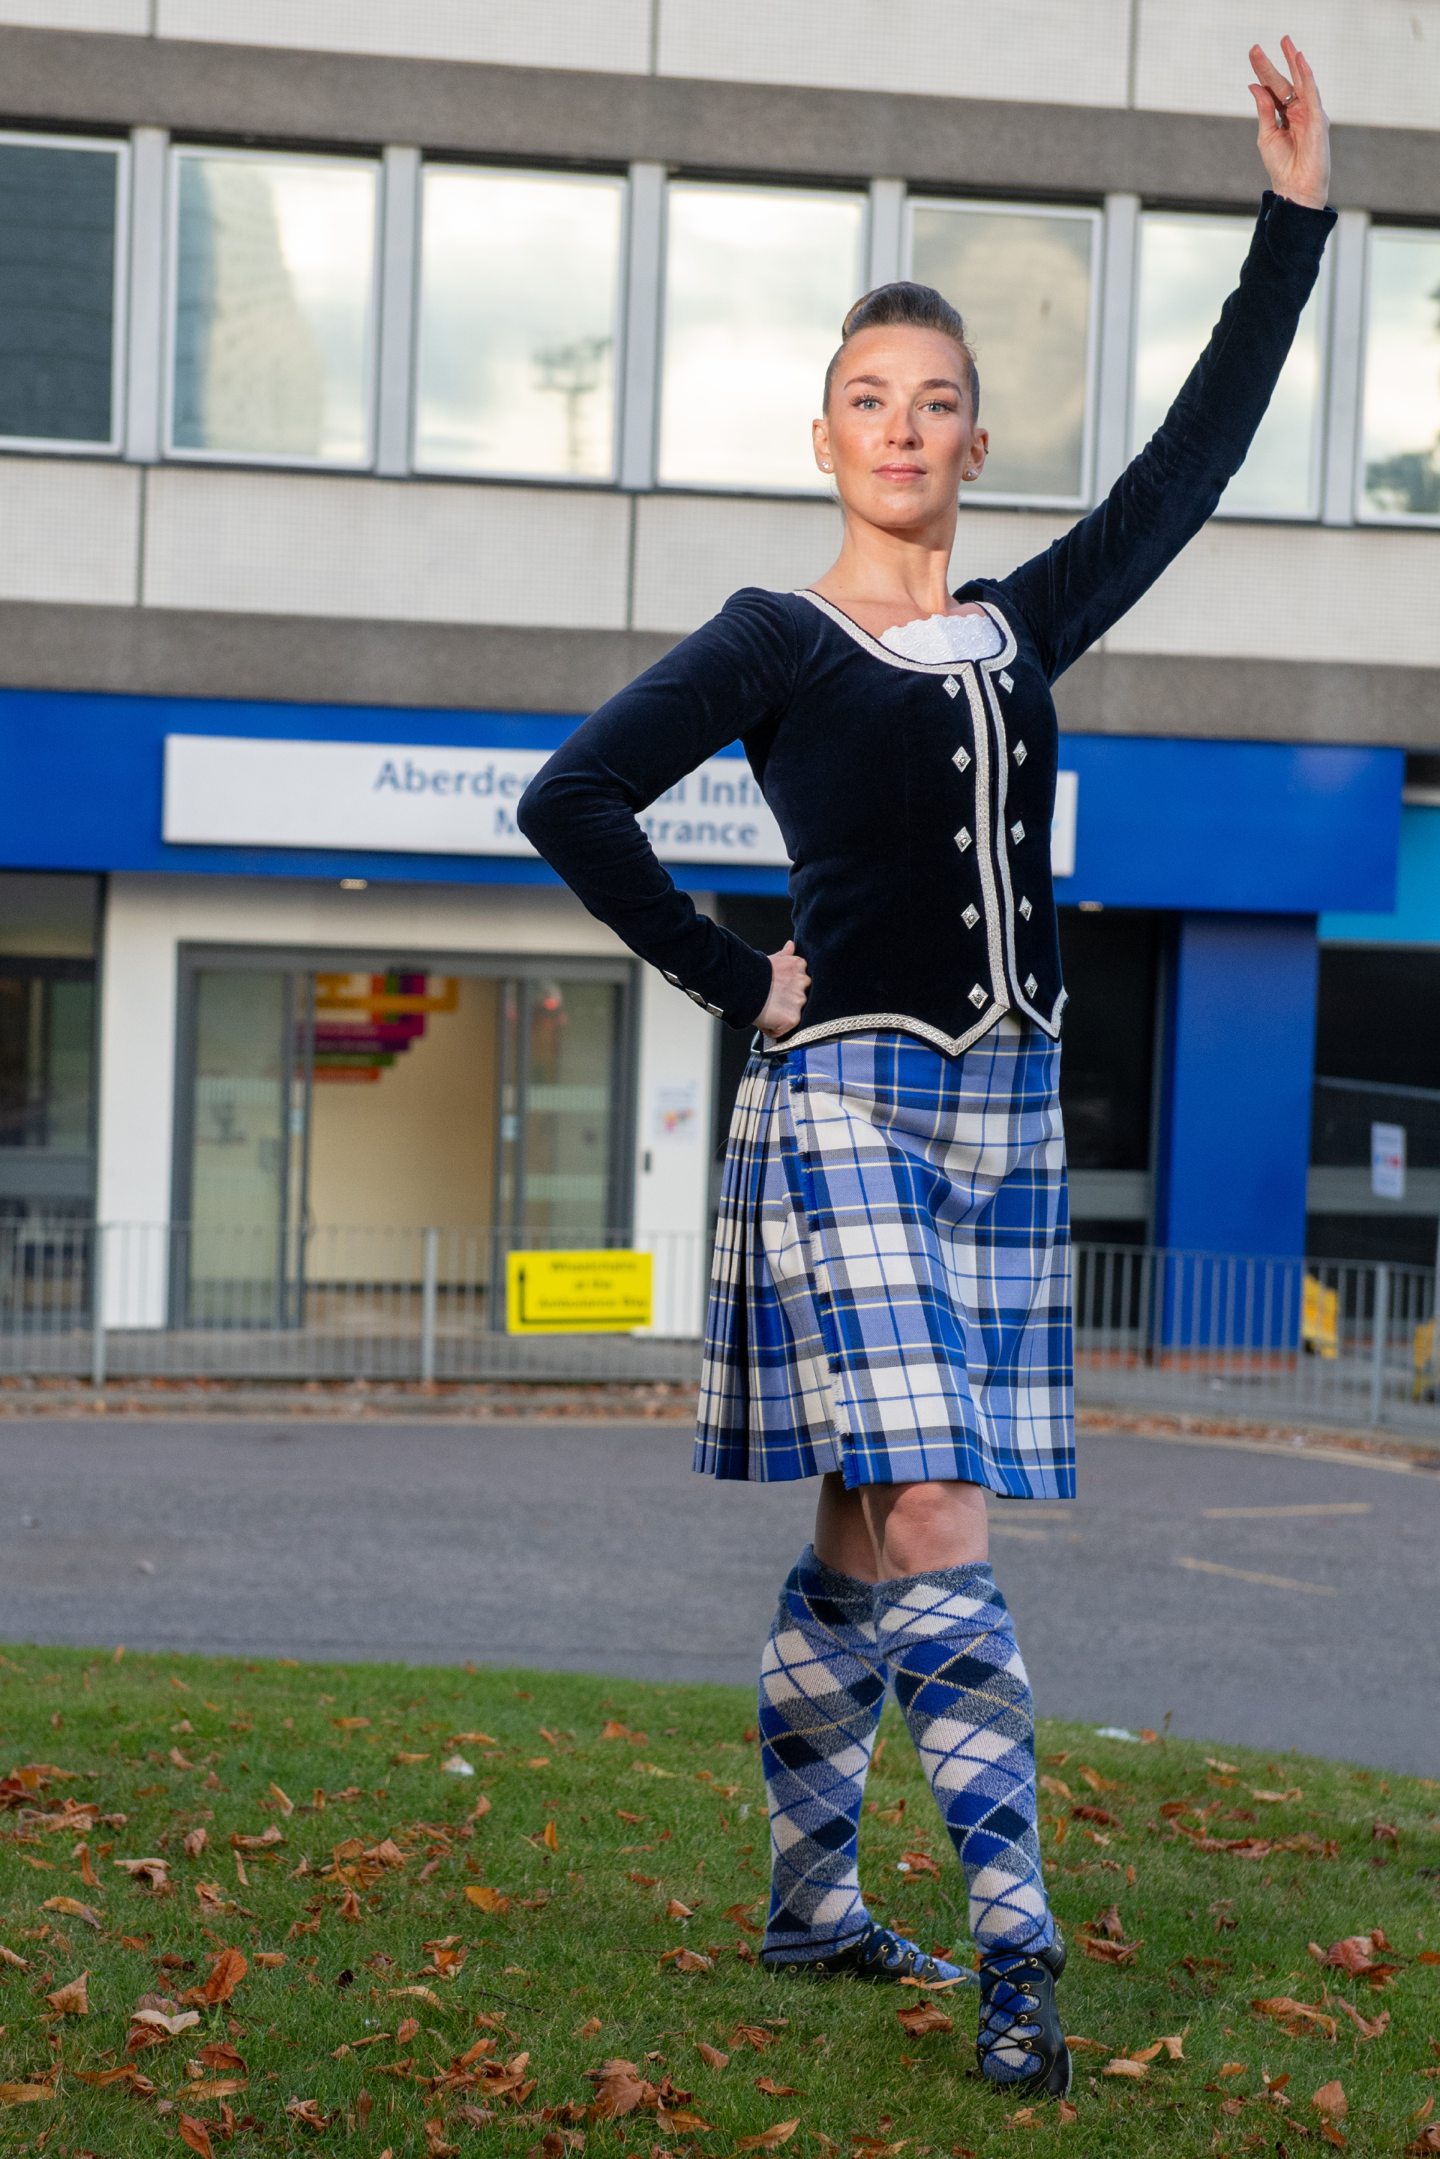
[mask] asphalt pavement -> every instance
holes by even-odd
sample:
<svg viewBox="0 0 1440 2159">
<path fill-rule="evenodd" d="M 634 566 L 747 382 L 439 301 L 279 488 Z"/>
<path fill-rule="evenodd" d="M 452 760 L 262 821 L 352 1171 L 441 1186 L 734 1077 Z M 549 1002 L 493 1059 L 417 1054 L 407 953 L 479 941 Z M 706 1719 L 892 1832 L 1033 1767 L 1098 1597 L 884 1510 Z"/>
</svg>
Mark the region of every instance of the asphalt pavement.
<svg viewBox="0 0 1440 2159">
<path fill-rule="evenodd" d="M 674 1424 L 524 1422 L 487 1424 L 128 1418 L 122 1423 L 17 1418 L 0 1422 L 0 1640 L 323 1659 L 499 1663 L 750 1684 L 778 1584 L 809 1532 L 813 1486 L 723 1486 L 690 1472 L 688 1432 Z M 1435 1591 L 1440 1472 L 1259 1447 L 1085 1432 L 1080 1435 L 1079 1499 L 1069 1502 L 992 1501 L 992 1562 L 1013 1614 L 1040 1712 L 1098 1724 L 1163 1727 L 1216 1741 L 1305 1751 L 1434 1776 L 1440 1773 L 1440 1686 Z"/>
</svg>

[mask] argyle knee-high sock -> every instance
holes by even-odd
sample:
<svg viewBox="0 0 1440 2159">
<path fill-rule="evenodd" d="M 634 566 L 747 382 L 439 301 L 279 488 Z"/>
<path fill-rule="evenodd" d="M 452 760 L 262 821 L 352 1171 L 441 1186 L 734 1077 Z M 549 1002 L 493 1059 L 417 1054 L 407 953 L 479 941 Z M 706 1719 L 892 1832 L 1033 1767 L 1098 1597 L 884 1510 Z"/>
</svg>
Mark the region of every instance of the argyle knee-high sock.
<svg viewBox="0 0 1440 2159">
<path fill-rule="evenodd" d="M 863 1791 L 886 1691 L 885 1669 L 876 1651 L 872 1611 L 874 1586 L 828 1567 L 808 1545 L 784 1583 L 762 1660 L 758 1691 L 760 1740 L 770 1819 L 772 1873 L 771 1904 L 763 1948 L 767 1960 L 796 1961 L 844 1949 L 861 1938 L 869 1922 L 857 1878 L 857 1846 Z"/>
<path fill-rule="evenodd" d="M 976 1561 L 878 1584 L 874 1610 L 878 1645 L 886 1660 L 898 1700 L 966 1877 L 970 1932 L 981 1949 L 1046 1947 L 1056 1935 L 1044 1884 L 1037 1828 L 1033 1701 L 1011 1618 L 988 1561 Z"/>
</svg>

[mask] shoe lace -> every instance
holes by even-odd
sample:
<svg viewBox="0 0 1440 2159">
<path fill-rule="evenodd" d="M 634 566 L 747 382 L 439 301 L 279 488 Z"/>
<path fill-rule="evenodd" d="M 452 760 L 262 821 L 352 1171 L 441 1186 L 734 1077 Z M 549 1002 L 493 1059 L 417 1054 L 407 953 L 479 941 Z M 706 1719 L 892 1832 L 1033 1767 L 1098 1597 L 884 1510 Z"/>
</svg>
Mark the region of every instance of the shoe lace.
<svg viewBox="0 0 1440 2159">
<path fill-rule="evenodd" d="M 1048 1967 L 1032 1955 L 1016 1951 L 1001 1958 L 986 1958 L 982 1964 L 982 1990 L 977 2046 L 982 2063 L 994 2052 L 1010 2077 L 1020 2078 L 1044 2067 L 1044 2060 L 1032 2042 L 1040 2038 L 1041 2026 L 1036 2020 L 1042 2001 L 1036 1986 L 1049 1976 Z"/>
</svg>

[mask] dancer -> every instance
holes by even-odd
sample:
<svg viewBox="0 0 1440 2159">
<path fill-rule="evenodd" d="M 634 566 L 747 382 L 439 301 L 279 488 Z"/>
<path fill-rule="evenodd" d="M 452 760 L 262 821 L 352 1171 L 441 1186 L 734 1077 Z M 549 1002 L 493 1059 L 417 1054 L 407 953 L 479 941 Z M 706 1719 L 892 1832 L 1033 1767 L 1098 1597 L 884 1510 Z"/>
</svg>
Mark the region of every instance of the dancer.
<svg viewBox="0 0 1440 2159">
<path fill-rule="evenodd" d="M 1037 1832 L 1033 1700 L 1011 1617 L 987 1555 L 986 1493 L 1063 1499 L 1075 1495 L 1068 1204 L 1057 1083 L 1063 989 L 1048 855 L 1058 739 L 1050 685 L 1138 599 L 1210 516 L 1265 414 L 1330 232 L 1328 125 L 1310 66 L 1287 37 L 1284 72 L 1251 48 L 1266 190 L 1238 285 L 1161 427 L 1093 513 L 1007 577 L 947 586 L 960 497 L 987 457 L 977 368 L 960 315 L 932 288 L 901 281 L 867 292 L 847 313 L 812 432 L 818 468 L 833 474 L 845 525 L 838 558 L 814 584 L 784 592 L 749 586 L 575 729 L 524 792 L 517 822 L 594 914 L 711 1014 L 756 1031 L 729 1129 L 707 1319 L 694 1466 L 719 1478 L 820 1479 L 815 1534 L 785 1582 L 761 1666 L 760 1730 L 771 1827 L 772 1893 L 762 1961 L 777 1970 L 979 1987 L 979 2070 L 1008 2095 L 1066 2092 L 1072 2070 L 1054 1995 L 1066 1948 L 1047 1895 Z M 795 936 L 769 956 L 697 912 L 657 860 L 635 814 L 738 736 L 787 843 Z M 930 1956 L 866 1912 L 856 1869 L 864 1780 L 888 1686 L 902 1710 L 963 1869 L 978 1972 Z M 736 395 L 758 393 L 737 361 Z"/>
</svg>

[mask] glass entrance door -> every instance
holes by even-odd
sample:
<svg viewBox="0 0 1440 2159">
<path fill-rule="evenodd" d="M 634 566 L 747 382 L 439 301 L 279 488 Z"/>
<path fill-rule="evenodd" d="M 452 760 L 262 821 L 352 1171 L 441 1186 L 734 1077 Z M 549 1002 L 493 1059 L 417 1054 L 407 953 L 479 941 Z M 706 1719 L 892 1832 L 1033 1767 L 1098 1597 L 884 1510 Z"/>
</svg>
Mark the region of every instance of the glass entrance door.
<svg viewBox="0 0 1440 2159">
<path fill-rule="evenodd" d="M 533 1236 L 550 1245 L 600 1246 L 623 1233 L 620 1073 L 621 984 L 614 981 L 535 976 L 505 983 L 497 1226 L 512 1239 Z"/>
<path fill-rule="evenodd" d="M 193 1055 L 188 1190 L 178 1248 L 181 1300 L 187 1323 L 204 1325 L 298 1325 L 302 1315 L 308 1114 L 313 1060 L 313 978 L 309 973 L 202 967 L 195 973 L 192 1004 Z"/>
</svg>

